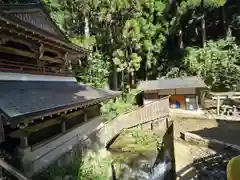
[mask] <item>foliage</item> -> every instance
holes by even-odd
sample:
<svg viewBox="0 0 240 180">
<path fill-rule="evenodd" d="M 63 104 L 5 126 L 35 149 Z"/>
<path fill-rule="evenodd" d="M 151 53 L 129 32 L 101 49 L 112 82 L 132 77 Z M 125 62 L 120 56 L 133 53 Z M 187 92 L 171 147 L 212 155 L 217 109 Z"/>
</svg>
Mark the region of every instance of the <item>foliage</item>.
<svg viewBox="0 0 240 180">
<path fill-rule="evenodd" d="M 122 81 L 126 84 L 132 83 L 129 79 L 130 76 L 136 76 L 136 80 L 150 78 L 155 79 L 163 76 L 172 77 L 196 74 L 202 76 L 208 85 L 214 89 L 219 89 L 228 90 L 232 87 L 231 83 L 237 84 L 233 81 L 233 73 L 239 69 L 233 63 L 226 67 L 226 63 L 221 59 L 221 63 L 214 62 L 212 70 L 207 70 L 205 66 L 200 65 L 196 57 L 207 58 L 216 58 L 212 53 L 216 51 L 220 41 L 216 41 L 216 39 L 222 39 L 227 30 L 234 30 L 234 34 L 239 36 L 239 3 L 236 1 L 230 3 L 225 0 L 207 0 L 203 1 L 199 0 L 170 1 L 162 0 L 114 0 L 110 1 L 100 0 L 83 0 L 85 1 L 75 0 L 70 2 L 66 0 L 45 0 L 46 4 L 50 7 L 53 17 L 61 28 L 72 38 L 74 43 L 81 45 L 94 51 L 89 57 L 87 65 L 78 69 L 77 75 L 81 81 L 99 87 L 104 87 L 108 81 L 107 76 L 115 74 L 113 81 L 119 83 L 115 71 L 122 72 Z M 199 47 L 204 40 L 202 36 L 205 30 L 201 30 L 204 17 L 207 31 L 207 38 L 215 40 L 208 42 L 203 51 Z M 224 77 L 220 77 L 221 74 L 219 68 L 224 68 Z M 224 20 L 224 15 L 222 10 L 223 6 L 227 14 Z M 182 42 L 184 49 L 179 49 Z M 219 55 L 216 59 L 222 58 L 226 58 Z M 233 52 L 238 52 L 231 46 Z M 223 52 L 219 46 L 218 51 Z M 204 2 L 202 7 L 200 2 Z M 89 28 L 89 33 L 85 30 Z M 105 71 L 102 75 L 100 71 Z M 209 54 L 205 56 L 201 54 Z"/>
<path fill-rule="evenodd" d="M 215 42 L 211 41 L 207 42 L 206 46 L 200 49 L 198 48 L 188 48 L 188 54 L 185 59 L 184 69 L 188 74 L 201 76 L 210 87 L 215 91 L 224 91 L 235 90 L 237 86 L 240 82 L 240 68 L 237 64 L 240 58 L 240 48 L 232 39 L 225 40 L 219 40 Z"/>
<path fill-rule="evenodd" d="M 97 88 L 104 88 L 108 85 L 109 67 L 109 62 L 105 61 L 105 60 L 102 54 L 98 52 L 95 52 L 90 55 L 89 54 L 88 60 L 86 64 L 86 66 L 80 66 L 75 70 L 76 76 L 77 77 L 79 81 Z"/>
<path fill-rule="evenodd" d="M 168 74 L 169 77 L 189 75 L 195 75 L 203 78 L 203 79 L 209 86 L 213 91 L 234 91 L 240 83 L 240 66 L 238 65 L 240 57 L 240 47 L 236 44 L 232 38 L 225 40 L 221 39 L 217 41 L 208 41 L 205 47 L 201 48 L 193 47 L 187 48 L 187 55 L 184 59 L 184 62 L 182 66 L 178 68 L 176 67 L 171 70 Z"/>
<path fill-rule="evenodd" d="M 114 100 L 110 100 L 109 102 L 105 103 L 102 104 L 101 111 L 106 120 L 111 120 L 120 115 L 131 111 L 137 108 L 136 101 L 135 97 L 138 92 L 139 91 L 133 90 L 128 93 L 127 92 L 123 92 L 121 97 L 119 97 L 114 103 Z"/>
<path fill-rule="evenodd" d="M 111 155 L 110 157 L 107 151 L 102 151 L 104 152 L 96 153 L 92 152 L 88 152 L 85 157 L 84 157 L 82 166 L 80 166 L 79 174 L 78 176 L 78 180 L 106 180 L 111 178 L 112 177 L 111 170 Z"/>
<path fill-rule="evenodd" d="M 123 162 L 131 165 L 132 164 L 140 157 L 147 156 L 156 153 L 157 148 L 159 144 L 161 144 L 164 133 L 164 131 L 159 130 L 159 129 L 155 131 L 154 130 L 146 129 L 148 127 L 140 127 L 140 126 L 128 130 L 124 130 L 120 135 L 114 142 L 110 147 L 110 151 L 112 151 L 114 162 Z"/>
<path fill-rule="evenodd" d="M 57 177 L 63 178 L 66 177 L 71 177 L 73 179 L 77 179 L 79 172 L 79 168 L 81 165 L 82 164 L 80 159 L 76 158 L 76 159 L 67 165 L 66 166 L 62 166 L 58 164 L 54 164 L 52 165 L 45 171 L 41 174 L 36 177 L 33 177 L 33 179 L 39 180 L 46 179 L 50 180 L 55 179 L 57 179 Z"/>
<path fill-rule="evenodd" d="M 112 177 L 111 170 L 111 165 L 112 159 L 109 152 L 105 151 L 95 152 L 89 151 L 84 157 L 82 160 L 78 159 L 73 160 L 73 162 L 66 166 L 55 165 L 50 167 L 50 168 L 38 177 L 34 177 L 34 179 L 58 179 L 56 178 L 64 179 L 85 180 L 106 180 L 111 178 Z M 118 166 L 115 167 L 119 168 Z"/>
</svg>

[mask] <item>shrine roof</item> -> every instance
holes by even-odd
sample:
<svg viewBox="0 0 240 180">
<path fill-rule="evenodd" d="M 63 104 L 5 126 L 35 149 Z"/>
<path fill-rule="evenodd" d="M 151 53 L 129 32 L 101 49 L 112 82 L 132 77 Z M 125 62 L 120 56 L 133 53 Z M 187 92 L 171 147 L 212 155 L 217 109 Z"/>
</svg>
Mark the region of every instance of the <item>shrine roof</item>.
<svg viewBox="0 0 240 180">
<path fill-rule="evenodd" d="M 77 82 L 75 78 L 73 77 L 48 76 L 44 75 L 37 75 L 14 73 L 6 73 L 0 72 L 0 109 L 11 121 L 9 122 L 14 123 L 19 122 L 23 120 L 30 119 L 35 119 L 50 115 L 60 113 L 69 110 L 78 108 L 82 108 L 91 105 L 96 104 L 101 102 L 118 96 L 120 94 L 113 91 L 104 90 L 91 87 L 87 85 Z"/>
<path fill-rule="evenodd" d="M 6 3 L 4 4 L 0 4 L 0 10 L 9 16 L 15 18 L 21 24 L 22 21 L 25 22 L 25 26 L 27 27 L 31 27 L 33 26 L 37 28 L 35 30 L 45 35 L 49 36 L 49 35 L 53 36 L 58 39 L 63 41 L 70 42 L 63 32 L 60 29 L 52 19 L 50 15 L 50 12 L 42 2 L 34 3 L 28 3 L 10 4 Z"/>
<path fill-rule="evenodd" d="M 207 86 L 204 82 L 203 80 L 198 77 L 194 76 L 190 76 L 186 77 L 182 77 L 165 79 L 153 80 L 143 81 L 139 83 L 138 88 L 140 90 L 144 91 L 153 90 L 172 89 L 191 88 L 207 88 Z"/>
<path fill-rule="evenodd" d="M 6 28 L 14 30 L 15 28 L 16 30 L 21 29 L 28 37 L 30 31 L 33 36 L 41 36 L 42 39 L 49 39 L 66 46 L 66 45 L 72 49 L 77 50 L 83 52 L 88 52 L 88 50 L 75 45 L 69 41 L 68 37 L 66 37 L 65 33 L 60 29 L 52 19 L 50 16 L 50 12 L 44 3 L 40 1 L 37 1 L 33 3 L 23 3 L 21 2 L 17 4 L 6 3 L 0 4 L 0 20 L 5 21 L 8 26 L 7 28 L 6 26 L 6 25 L 2 23 L 1 28 Z"/>
</svg>

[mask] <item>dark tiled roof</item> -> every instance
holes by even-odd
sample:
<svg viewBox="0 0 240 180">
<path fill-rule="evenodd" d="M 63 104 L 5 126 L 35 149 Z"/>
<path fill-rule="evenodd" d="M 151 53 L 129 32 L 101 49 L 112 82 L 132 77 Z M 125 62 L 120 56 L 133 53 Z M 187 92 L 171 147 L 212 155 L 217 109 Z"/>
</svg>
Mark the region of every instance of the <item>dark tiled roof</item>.
<svg viewBox="0 0 240 180">
<path fill-rule="evenodd" d="M 207 87 L 203 80 L 197 77 L 193 76 L 191 77 L 184 77 L 169 79 L 161 79 L 157 80 L 143 81 L 139 83 L 138 88 L 140 90 L 154 90 L 167 89 L 171 89 L 188 88 L 202 88 Z"/>
<path fill-rule="evenodd" d="M 87 105 L 98 103 L 107 99 L 113 98 L 119 94 L 115 93 L 93 88 L 89 86 L 79 83 L 72 77 L 63 77 L 49 76 L 35 75 L 7 73 L 0 73 L 0 109 L 10 118 L 15 119 L 30 118 L 34 118 L 44 116 L 44 114 L 52 113 L 63 110 L 80 107 Z"/>
</svg>

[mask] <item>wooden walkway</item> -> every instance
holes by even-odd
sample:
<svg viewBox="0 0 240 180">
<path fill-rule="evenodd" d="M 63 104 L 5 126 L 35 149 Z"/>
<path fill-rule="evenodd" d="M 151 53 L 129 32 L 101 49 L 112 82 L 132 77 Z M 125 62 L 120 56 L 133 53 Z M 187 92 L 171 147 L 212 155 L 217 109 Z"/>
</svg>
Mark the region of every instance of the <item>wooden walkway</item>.
<svg viewBox="0 0 240 180">
<path fill-rule="evenodd" d="M 98 136 L 101 137 L 101 144 L 108 145 L 109 142 L 120 133 L 121 133 L 122 130 L 126 129 L 140 125 L 149 123 L 152 127 L 154 124 L 158 124 L 161 123 L 162 128 L 166 130 L 167 129 L 165 124 L 166 120 L 169 116 L 169 99 L 170 98 L 167 97 L 160 99 L 135 110 L 125 114 L 117 117 L 111 121 L 105 124 L 103 128 L 98 132 Z"/>
</svg>

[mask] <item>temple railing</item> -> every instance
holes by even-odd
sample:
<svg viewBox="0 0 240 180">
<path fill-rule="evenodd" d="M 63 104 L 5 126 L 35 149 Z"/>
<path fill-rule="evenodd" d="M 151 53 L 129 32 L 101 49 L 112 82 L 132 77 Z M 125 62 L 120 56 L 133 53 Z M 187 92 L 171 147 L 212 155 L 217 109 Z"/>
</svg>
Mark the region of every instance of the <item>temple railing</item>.
<svg viewBox="0 0 240 180">
<path fill-rule="evenodd" d="M 71 72 L 62 71 L 60 67 L 54 67 L 54 68 L 41 65 L 34 65 L 29 63 L 19 62 L 7 60 L 0 59 L 0 71 L 9 72 L 29 73 L 34 74 L 51 75 L 67 76 L 71 75 Z"/>
</svg>

